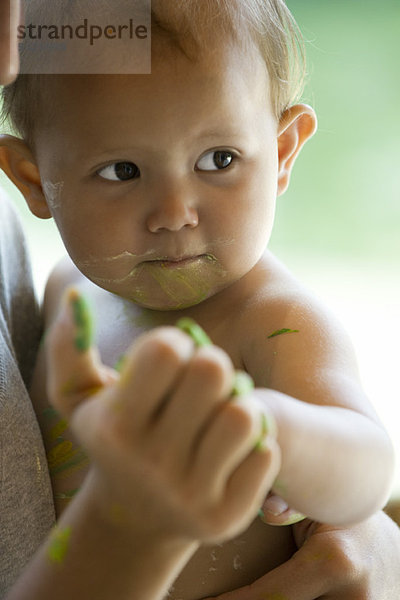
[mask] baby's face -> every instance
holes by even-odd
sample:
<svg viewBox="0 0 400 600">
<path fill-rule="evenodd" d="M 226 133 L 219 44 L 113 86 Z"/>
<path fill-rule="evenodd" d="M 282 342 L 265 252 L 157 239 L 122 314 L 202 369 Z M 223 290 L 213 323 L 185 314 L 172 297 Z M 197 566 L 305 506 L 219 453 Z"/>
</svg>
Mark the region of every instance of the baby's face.
<svg viewBox="0 0 400 600">
<path fill-rule="evenodd" d="M 55 94 L 53 127 L 39 134 L 37 140 L 37 159 L 47 200 L 70 256 L 85 275 L 101 287 L 146 307 L 162 310 L 177 309 L 197 304 L 239 280 L 257 264 L 268 242 L 272 226 L 277 188 L 277 124 L 270 105 L 266 68 L 258 58 L 249 65 L 237 50 L 223 50 L 194 64 L 180 53 L 168 51 L 163 58 L 153 61 L 152 75 L 128 76 L 61 77 Z"/>
</svg>

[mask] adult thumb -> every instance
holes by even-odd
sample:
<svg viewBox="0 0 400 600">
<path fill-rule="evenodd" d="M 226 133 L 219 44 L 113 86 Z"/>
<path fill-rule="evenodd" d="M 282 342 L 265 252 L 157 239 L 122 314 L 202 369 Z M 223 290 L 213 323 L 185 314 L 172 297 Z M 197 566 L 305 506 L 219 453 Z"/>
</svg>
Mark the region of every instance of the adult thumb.
<svg viewBox="0 0 400 600">
<path fill-rule="evenodd" d="M 327 591 L 327 580 L 318 574 L 318 561 L 304 561 L 297 553 L 289 560 L 249 585 L 227 593 L 215 597 L 203 599 L 206 600 L 259 600 L 262 598 L 264 600 L 316 600 L 322 598 Z"/>
</svg>

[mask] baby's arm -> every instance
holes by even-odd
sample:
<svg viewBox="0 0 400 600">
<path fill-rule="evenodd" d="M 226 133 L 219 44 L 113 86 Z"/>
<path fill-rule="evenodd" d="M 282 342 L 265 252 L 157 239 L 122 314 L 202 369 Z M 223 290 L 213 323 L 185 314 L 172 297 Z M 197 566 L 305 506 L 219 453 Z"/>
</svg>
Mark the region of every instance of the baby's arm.
<svg viewBox="0 0 400 600">
<path fill-rule="evenodd" d="M 160 598 L 201 542 L 219 542 L 238 533 L 249 525 L 279 469 L 279 451 L 272 433 L 266 434 L 260 404 L 244 399 L 230 400 L 233 378 L 233 367 L 226 354 L 213 346 L 195 349 L 191 338 L 175 328 L 157 329 L 139 338 L 128 353 L 120 378 L 105 380 L 102 368 L 91 348 L 85 343 L 81 325 L 74 323 L 71 302 L 77 295 L 73 292 L 68 298 L 63 317 L 57 320 L 46 342 L 49 348 L 50 395 L 91 458 L 92 466 L 82 487 L 63 514 L 53 535 L 36 558 L 34 566 L 20 582 L 10 599 L 25 598 L 29 575 L 37 571 L 30 584 L 30 598 L 47 598 L 48 582 L 61 588 L 58 597 L 135 598 L 147 600 Z M 94 578 L 94 562 L 99 573 Z M 93 396 L 93 387 L 101 387 Z"/>
<path fill-rule="evenodd" d="M 263 322 L 270 322 L 271 305 L 265 314 L 260 310 L 247 321 L 248 329 L 242 353 L 245 366 L 259 387 L 255 393 L 274 415 L 278 426 L 278 440 L 282 454 L 282 466 L 273 491 L 283 498 L 291 508 L 318 521 L 341 525 L 360 521 L 384 506 L 389 493 L 394 463 L 393 449 L 388 437 L 360 386 L 354 356 L 346 335 L 332 317 L 324 312 L 308 298 L 303 304 L 286 302 L 277 312 L 281 315 L 276 330 L 266 331 Z"/>
</svg>

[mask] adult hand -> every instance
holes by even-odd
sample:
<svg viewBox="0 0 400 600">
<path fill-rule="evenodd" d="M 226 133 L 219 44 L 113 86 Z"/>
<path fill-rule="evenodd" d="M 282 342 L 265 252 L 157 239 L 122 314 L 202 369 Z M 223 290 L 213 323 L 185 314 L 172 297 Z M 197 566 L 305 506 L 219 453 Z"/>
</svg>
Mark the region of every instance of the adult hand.
<svg viewBox="0 0 400 600">
<path fill-rule="evenodd" d="M 250 585 L 214 598 L 214 600 L 300 600 L 393 600 L 398 597 L 400 586 L 400 529 L 382 510 L 365 521 L 351 527 L 341 528 L 316 523 L 307 519 L 293 526 L 294 535 L 299 549 L 290 560 Z"/>
<path fill-rule="evenodd" d="M 0 0 L 0 85 L 6 85 L 12 82 L 15 78 L 18 72 L 19 66 L 18 48 L 17 37 L 17 27 L 20 17 L 20 0 Z"/>
</svg>

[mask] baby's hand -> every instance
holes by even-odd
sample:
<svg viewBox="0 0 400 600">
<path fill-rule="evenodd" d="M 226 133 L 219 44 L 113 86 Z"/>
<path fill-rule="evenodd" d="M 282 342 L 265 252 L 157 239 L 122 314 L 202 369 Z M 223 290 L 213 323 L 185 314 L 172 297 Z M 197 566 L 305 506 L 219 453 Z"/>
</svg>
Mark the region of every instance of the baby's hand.
<svg viewBox="0 0 400 600">
<path fill-rule="evenodd" d="M 272 428 L 265 427 L 269 418 L 260 402 L 251 394 L 231 398 L 234 372 L 230 359 L 221 349 L 211 345 L 196 348 L 193 340 L 179 329 L 168 327 L 156 329 L 139 337 L 127 353 L 120 376 L 103 366 L 85 338 L 85 318 L 79 319 L 76 312 L 74 327 L 71 306 L 78 298 L 77 292 L 70 290 L 63 316 L 55 323 L 48 341 L 50 397 L 58 410 L 71 420 L 71 426 L 93 462 L 90 483 L 95 486 L 104 518 L 133 532 L 154 530 L 154 534 L 178 535 L 183 538 L 209 543 L 218 542 L 236 535 L 250 524 L 277 474 L 280 466 L 279 451 Z"/>
</svg>

